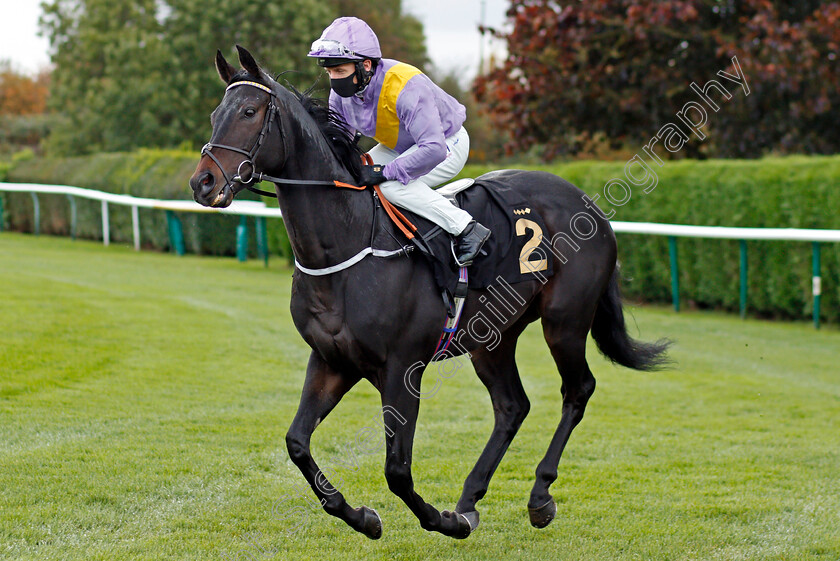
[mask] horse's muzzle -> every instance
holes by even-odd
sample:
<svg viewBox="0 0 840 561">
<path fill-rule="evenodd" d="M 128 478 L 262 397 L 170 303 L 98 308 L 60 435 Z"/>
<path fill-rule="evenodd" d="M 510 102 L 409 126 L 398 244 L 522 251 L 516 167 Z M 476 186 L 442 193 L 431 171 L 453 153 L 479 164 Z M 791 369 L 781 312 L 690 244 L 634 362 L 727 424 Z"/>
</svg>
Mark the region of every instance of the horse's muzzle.
<svg viewBox="0 0 840 561">
<path fill-rule="evenodd" d="M 202 204 L 205 204 L 201 201 L 209 201 L 210 197 L 216 186 L 216 180 L 214 175 L 208 170 L 194 174 L 190 179 L 189 184 L 193 191 L 196 201 Z"/>
<path fill-rule="evenodd" d="M 215 176 L 209 171 L 205 171 L 194 174 L 189 182 L 192 189 L 195 201 L 204 206 L 215 207 L 227 207 L 232 201 L 234 192 L 225 185 L 217 187 L 217 182 Z"/>
</svg>

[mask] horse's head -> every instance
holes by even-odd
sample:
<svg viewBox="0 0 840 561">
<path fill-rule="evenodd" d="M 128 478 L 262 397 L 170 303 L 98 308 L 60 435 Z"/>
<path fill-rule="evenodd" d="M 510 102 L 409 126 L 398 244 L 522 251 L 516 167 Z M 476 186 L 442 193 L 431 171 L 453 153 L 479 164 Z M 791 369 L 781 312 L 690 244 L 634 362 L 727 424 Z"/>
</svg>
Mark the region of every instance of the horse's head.
<svg viewBox="0 0 840 561">
<path fill-rule="evenodd" d="M 277 93 L 272 89 L 273 80 L 262 70 L 248 51 L 237 45 L 242 71 L 238 71 L 226 61 L 219 50 L 216 56 L 216 68 L 220 77 L 228 85 L 224 98 L 211 115 L 212 134 L 210 140 L 202 150 L 202 156 L 189 182 L 197 202 L 205 206 L 228 207 L 236 195 L 253 182 L 256 168 L 263 170 L 275 168 L 285 156 L 280 135 L 269 134 L 274 127 L 281 126 L 277 117 Z"/>
</svg>

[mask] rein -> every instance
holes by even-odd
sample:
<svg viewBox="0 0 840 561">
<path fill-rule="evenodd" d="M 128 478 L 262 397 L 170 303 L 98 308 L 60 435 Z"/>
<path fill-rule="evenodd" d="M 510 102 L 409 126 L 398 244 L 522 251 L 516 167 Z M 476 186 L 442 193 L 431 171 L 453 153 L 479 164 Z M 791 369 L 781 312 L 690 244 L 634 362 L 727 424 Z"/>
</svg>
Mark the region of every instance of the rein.
<svg viewBox="0 0 840 561">
<path fill-rule="evenodd" d="M 254 161 L 266 136 L 270 131 L 278 109 L 275 103 L 276 95 L 268 86 L 252 81 L 240 81 L 229 85 L 225 91 L 241 85 L 252 86 L 267 92 L 270 96 L 263 123 L 259 136 L 249 151 L 236 147 L 208 142 L 201 150 L 201 154 L 210 157 L 220 170 L 226 180 L 225 189 L 237 181 L 249 190 L 263 196 L 278 198 L 277 194 L 255 188 L 250 184 L 265 180 L 284 185 L 305 185 L 332 186 L 362 191 L 367 186 L 358 186 L 338 181 L 300 180 L 293 180 L 271 176 L 257 171 Z M 382 250 L 373 247 L 376 223 L 376 208 L 374 208 L 374 218 L 371 234 L 370 245 L 351 257 L 335 265 L 322 268 L 309 268 L 304 266 L 295 258 L 295 265 L 298 270 L 309 276 L 327 276 L 347 269 L 358 263 L 369 255 L 386 259 L 408 254 L 415 248 L 410 244 L 395 250 Z M 438 360 L 445 357 L 444 355 L 455 335 L 468 291 L 467 268 L 461 265 L 459 272 L 459 279 L 455 293 L 454 310 L 448 311 L 447 319 L 433 356 Z M 422 248 L 422 240 L 414 236 L 418 228 L 408 220 L 399 209 L 384 197 L 379 185 L 374 185 L 373 201 L 375 206 L 378 199 L 390 218 L 410 241 Z M 224 149 L 244 155 L 245 159 L 240 163 L 234 176 L 230 178 L 218 159 L 212 152 L 213 148 Z M 374 162 L 370 155 L 366 153 L 362 157 L 363 163 L 370 165 Z M 243 166 L 251 166 L 247 180 L 243 177 Z M 282 138 L 282 127 L 278 127 Z M 444 294 L 444 302 L 448 301 Z"/>
<path fill-rule="evenodd" d="M 233 183 L 241 183 L 246 189 L 263 196 L 277 198 L 277 194 L 255 188 L 250 184 L 266 180 L 277 184 L 292 185 L 329 186 L 363 191 L 367 186 L 358 186 L 336 180 L 329 181 L 320 180 L 287 179 L 267 175 L 257 171 L 254 161 L 266 136 L 270 131 L 278 109 L 275 103 L 276 93 L 269 87 L 254 81 L 240 81 L 229 85 L 226 90 L 245 85 L 255 87 L 268 93 L 270 97 L 259 136 L 249 151 L 237 147 L 209 142 L 201 149 L 201 156 L 206 155 L 215 163 L 222 173 L 226 181 L 225 187 L 231 187 Z M 357 263 L 368 255 L 387 258 L 409 253 L 411 247 L 407 246 L 398 250 L 388 251 L 375 249 L 371 246 L 364 249 L 352 257 L 334 266 L 318 269 L 305 268 L 295 259 L 296 268 L 309 275 L 316 276 L 328 275 L 345 269 Z M 409 221 L 393 204 L 384 197 L 379 185 L 375 185 L 374 190 L 387 214 L 409 240 L 415 239 L 416 226 Z M 213 148 L 229 150 L 244 155 L 245 159 L 238 165 L 236 174 L 230 178 L 218 159 L 212 152 Z M 364 163 L 373 164 L 372 159 L 368 153 L 362 156 Z M 251 167 L 247 179 L 243 177 L 243 166 Z M 278 128 L 282 137 L 282 127 Z"/>
<path fill-rule="evenodd" d="M 258 183 L 264 180 L 279 184 L 296 185 L 331 186 L 360 190 L 364 190 L 366 186 L 357 186 L 335 180 L 331 181 L 305 180 L 293 180 L 270 176 L 257 171 L 254 161 L 266 136 L 270 131 L 278 108 L 274 102 L 276 95 L 268 86 L 252 81 L 240 81 L 229 85 L 225 91 L 244 85 L 255 87 L 264 91 L 271 96 L 268 104 L 260 133 L 252 148 L 248 151 L 237 147 L 209 142 L 202 147 L 201 155 L 207 155 L 219 168 L 226 181 L 225 187 L 230 187 L 234 182 L 239 183 L 252 192 L 268 197 L 277 198 L 277 194 L 252 187 L 252 183 Z M 213 148 L 224 149 L 244 155 L 245 159 L 239 164 L 236 174 L 230 178 L 218 159 L 212 152 Z M 243 176 L 243 166 L 250 167 L 247 179 Z"/>
</svg>

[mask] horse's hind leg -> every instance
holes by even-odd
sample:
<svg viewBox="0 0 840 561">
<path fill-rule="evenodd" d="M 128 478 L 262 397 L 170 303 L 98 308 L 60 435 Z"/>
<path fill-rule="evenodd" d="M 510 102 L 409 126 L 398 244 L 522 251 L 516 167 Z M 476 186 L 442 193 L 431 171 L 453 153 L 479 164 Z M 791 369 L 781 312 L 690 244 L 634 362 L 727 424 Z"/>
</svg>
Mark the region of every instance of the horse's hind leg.
<svg viewBox="0 0 840 561">
<path fill-rule="evenodd" d="M 373 539 L 378 539 L 382 532 L 381 520 L 376 512 L 363 506 L 355 510 L 349 506 L 340 492 L 328 482 L 311 455 L 310 446 L 311 436 L 318 424 L 325 418 L 357 380 L 348 378 L 333 370 L 314 350 L 310 357 L 299 407 L 286 436 L 287 447 L 292 461 L 297 465 L 312 488 L 326 512 L 343 520 L 354 529 Z M 282 518 L 288 517 L 288 513 L 283 513 Z"/>
<path fill-rule="evenodd" d="M 474 505 L 486 494 L 490 480 L 529 411 L 530 405 L 521 382 L 515 361 L 515 349 L 518 338 L 528 321 L 521 321 L 521 325 L 515 325 L 505 332 L 501 341 L 492 351 L 485 347 L 472 352 L 472 360 L 477 374 L 489 391 L 494 411 L 494 427 L 489 439 L 477 462 L 465 481 L 461 497 L 456 506 L 456 511 L 465 515 L 474 529 L 478 524 L 478 513 Z"/>
<path fill-rule="evenodd" d="M 531 523 L 536 527 L 541 528 L 547 526 L 553 519 L 556 512 L 556 506 L 549 492 L 550 485 L 556 480 L 559 460 L 573 430 L 582 419 L 588 401 L 595 389 L 595 380 L 585 358 L 586 337 L 588 332 L 588 325 L 582 325 L 579 316 L 567 324 L 554 323 L 544 317 L 543 322 L 544 335 L 562 377 L 562 390 L 563 402 L 561 419 L 551 441 L 546 455 L 538 465 L 536 471 L 536 480 L 528 504 Z"/>
</svg>

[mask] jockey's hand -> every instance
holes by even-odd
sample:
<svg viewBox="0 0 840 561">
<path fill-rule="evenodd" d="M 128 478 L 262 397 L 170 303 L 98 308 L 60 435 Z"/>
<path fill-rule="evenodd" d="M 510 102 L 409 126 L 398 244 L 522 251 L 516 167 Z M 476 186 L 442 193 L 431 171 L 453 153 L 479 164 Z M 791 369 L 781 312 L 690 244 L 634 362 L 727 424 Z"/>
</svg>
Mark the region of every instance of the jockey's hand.
<svg viewBox="0 0 840 561">
<path fill-rule="evenodd" d="M 383 173 L 384 166 L 377 164 L 372 165 L 363 165 L 360 180 L 360 185 L 369 186 L 379 185 L 387 180 Z"/>
</svg>

